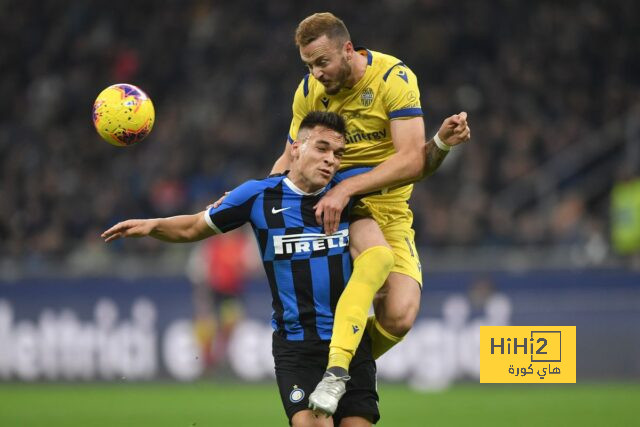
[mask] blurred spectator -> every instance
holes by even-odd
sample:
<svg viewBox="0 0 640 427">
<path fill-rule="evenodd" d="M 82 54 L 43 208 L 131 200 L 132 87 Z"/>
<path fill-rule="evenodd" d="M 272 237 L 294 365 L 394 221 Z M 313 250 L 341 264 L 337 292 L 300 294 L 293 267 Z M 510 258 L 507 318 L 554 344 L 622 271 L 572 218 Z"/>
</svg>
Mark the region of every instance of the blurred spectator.
<svg viewBox="0 0 640 427">
<path fill-rule="evenodd" d="M 612 219 L 611 230 L 611 235 L 613 247 L 617 252 L 624 255 L 628 255 L 640 252 L 640 177 L 634 177 L 616 183 L 613 188 L 611 202 L 611 215 Z"/>
<path fill-rule="evenodd" d="M 187 266 L 187 274 L 193 285 L 194 318 L 195 335 L 200 348 L 205 370 L 209 371 L 225 359 L 227 343 L 233 329 L 244 317 L 241 297 L 246 280 L 259 269 L 261 260 L 254 247 L 250 228 L 241 228 L 206 240 L 193 248 Z"/>
<path fill-rule="evenodd" d="M 217 2 L 168 0 L 152 7 L 147 2 L 121 2 L 107 8 L 87 2 L 8 2 L 0 15 L 0 207 L 0 259 L 26 261 L 35 266 L 43 259 L 64 260 L 87 242 L 89 230 L 103 229 L 122 218 L 159 216 L 193 207 L 196 201 L 217 199 L 221 192 L 250 177 L 265 176 L 284 146 L 290 119 L 291 90 L 306 73 L 291 39 L 298 19 L 316 10 L 304 2 Z M 399 2 L 376 2 L 360 8 L 348 2 L 322 3 L 346 21 L 355 42 L 375 50 L 393 51 L 420 76 L 422 100 L 429 135 L 444 117 L 464 109 L 469 111 L 474 140 L 450 156 L 438 172 L 415 187 L 412 205 L 416 216 L 417 244 L 438 246 L 517 245 L 560 245 L 605 226 L 608 213 L 608 185 L 590 186 L 589 182 L 612 182 L 625 137 L 605 134 L 598 142 L 602 152 L 573 166 L 547 164 L 562 153 L 583 154 L 584 142 L 630 112 L 640 97 L 640 45 L 636 39 L 640 3 L 627 1 L 562 3 L 549 1 L 484 3 L 410 0 Z M 151 136 L 139 146 L 119 150 L 100 141 L 90 124 L 90 109 L 95 96 L 107 85 L 123 81 L 141 86 L 156 103 L 157 121 Z M 111 251 L 151 255 L 164 250 L 158 245 L 140 243 L 112 246 Z M 536 180 L 516 193 L 520 201 L 498 197 L 514 185 L 524 182 L 535 171 Z M 550 209 L 549 202 L 564 194 L 575 195 Z M 540 186 L 549 184 L 551 196 L 538 192 Z"/>
</svg>

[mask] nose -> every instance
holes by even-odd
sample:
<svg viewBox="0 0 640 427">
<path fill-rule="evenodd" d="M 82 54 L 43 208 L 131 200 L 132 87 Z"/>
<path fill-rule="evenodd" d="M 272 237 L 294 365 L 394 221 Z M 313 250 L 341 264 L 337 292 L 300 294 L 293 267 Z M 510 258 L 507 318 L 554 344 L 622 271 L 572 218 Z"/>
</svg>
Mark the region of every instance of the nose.
<svg viewBox="0 0 640 427">
<path fill-rule="evenodd" d="M 323 73 L 320 67 L 314 66 L 313 65 L 311 72 L 313 76 L 316 80 L 320 80 L 320 79 L 323 75 Z"/>
<path fill-rule="evenodd" d="M 333 166 L 334 164 L 336 159 L 334 153 L 331 151 L 329 151 L 325 157 L 325 163 L 329 166 Z"/>
</svg>

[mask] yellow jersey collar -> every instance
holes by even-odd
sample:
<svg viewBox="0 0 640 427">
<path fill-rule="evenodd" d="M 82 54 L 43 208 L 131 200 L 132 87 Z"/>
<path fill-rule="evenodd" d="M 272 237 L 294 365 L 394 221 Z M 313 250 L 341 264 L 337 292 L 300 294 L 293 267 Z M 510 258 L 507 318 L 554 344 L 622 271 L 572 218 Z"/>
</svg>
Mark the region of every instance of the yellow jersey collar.
<svg viewBox="0 0 640 427">
<path fill-rule="evenodd" d="M 361 46 L 353 48 L 355 51 L 364 56 L 364 53 L 366 53 L 367 59 L 367 64 L 368 66 L 372 65 L 373 57 L 372 53 L 366 48 Z"/>
</svg>

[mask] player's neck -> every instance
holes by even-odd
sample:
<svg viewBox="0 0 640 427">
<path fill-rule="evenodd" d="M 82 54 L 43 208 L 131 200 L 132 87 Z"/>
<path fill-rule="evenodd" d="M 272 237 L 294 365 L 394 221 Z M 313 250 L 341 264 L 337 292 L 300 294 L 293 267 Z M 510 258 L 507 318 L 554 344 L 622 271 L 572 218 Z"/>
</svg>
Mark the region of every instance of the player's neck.
<svg viewBox="0 0 640 427">
<path fill-rule="evenodd" d="M 288 180 L 294 191 L 304 195 L 313 195 L 319 193 L 325 186 L 321 186 L 315 185 L 308 180 L 303 177 L 302 174 L 298 173 L 297 174 L 295 170 L 291 170 L 287 175 Z"/>
<path fill-rule="evenodd" d="M 349 87 L 353 87 L 363 78 L 366 71 L 367 65 L 367 58 L 356 51 L 352 58 L 351 74 L 351 78 L 348 80 L 347 85 Z"/>
</svg>

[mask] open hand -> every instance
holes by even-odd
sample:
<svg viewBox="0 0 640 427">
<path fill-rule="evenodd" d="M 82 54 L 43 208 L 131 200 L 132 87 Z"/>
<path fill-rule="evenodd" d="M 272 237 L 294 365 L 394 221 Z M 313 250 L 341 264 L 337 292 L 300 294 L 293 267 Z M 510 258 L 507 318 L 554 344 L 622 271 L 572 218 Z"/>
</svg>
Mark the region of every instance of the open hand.
<svg viewBox="0 0 640 427">
<path fill-rule="evenodd" d="M 153 220 L 132 219 L 121 222 L 115 225 L 102 233 L 101 237 L 105 239 L 105 242 L 110 242 L 122 237 L 143 237 L 149 235 L 153 229 L 154 225 Z"/>
</svg>

